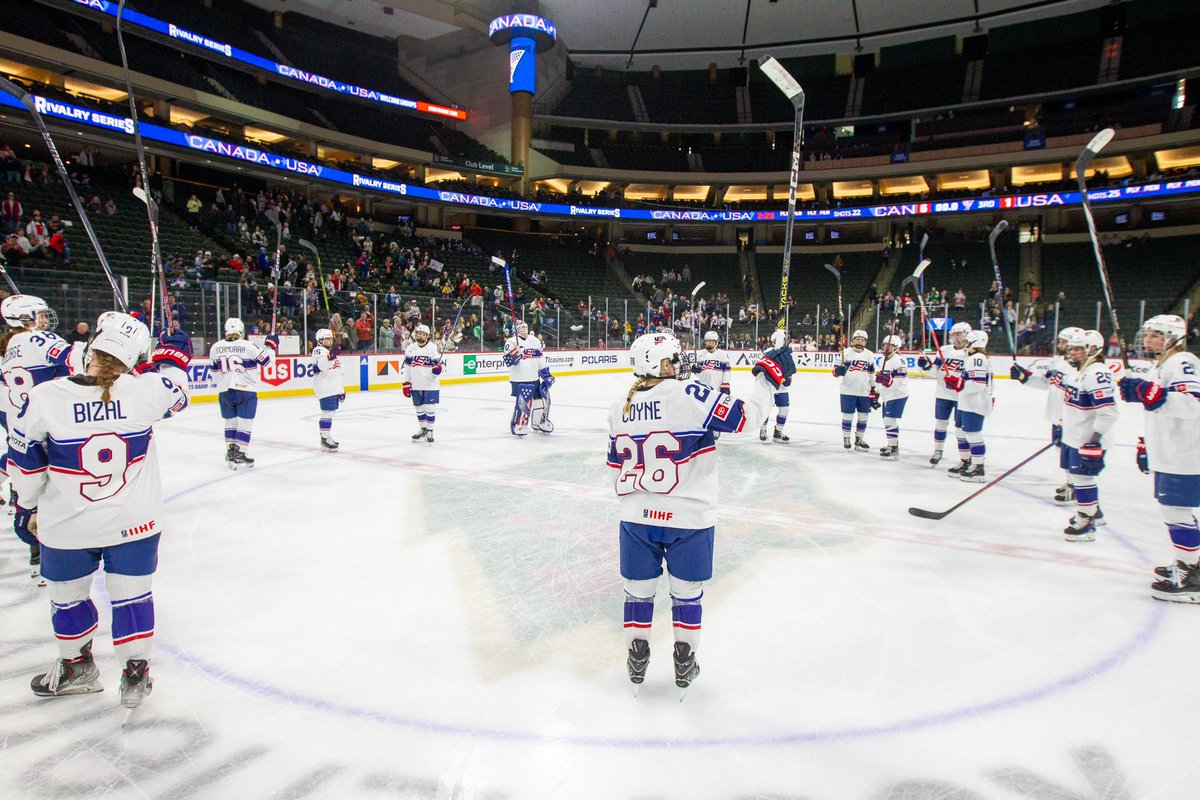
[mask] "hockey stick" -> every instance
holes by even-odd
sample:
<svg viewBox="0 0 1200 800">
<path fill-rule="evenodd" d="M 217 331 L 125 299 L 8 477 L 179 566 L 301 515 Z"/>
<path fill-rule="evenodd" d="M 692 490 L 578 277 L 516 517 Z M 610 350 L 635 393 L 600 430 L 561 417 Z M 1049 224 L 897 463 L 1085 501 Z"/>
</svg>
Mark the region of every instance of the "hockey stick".
<svg viewBox="0 0 1200 800">
<path fill-rule="evenodd" d="M 302 246 L 312 252 L 316 261 L 318 276 L 325 308 L 328 318 L 330 314 L 329 300 L 323 276 L 321 260 L 316 246 L 308 240 L 302 238 L 297 241 Z"/>
<path fill-rule="evenodd" d="M 801 152 L 803 140 L 803 122 L 805 99 L 804 91 L 800 85 L 775 58 L 768 55 L 759 59 L 759 67 L 776 86 L 786 95 L 793 105 L 795 111 L 793 144 L 792 148 L 786 223 L 777 329 L 786 330 L 787 295 L 791 261 L 794 223 Z"/>
<path fill-rule="evenodd" d="M 1008 227 L 1008 221 L 1001 219 L 993 228 L 988 237 L 988 245 L 997 285 L 998 302 L 1001 312 L 1001 320 L 1015 363 L 1017 354 L 1014 334 L 1008 323 L 1007 314 L 1007 307 L 999 262 L 996 252 L 996 240 Z M 1013 324 L 1014 328 L 1016 324 L 1015 318 Z"/>
<path fill-rule="evenodd" d="M 699 355 L 699 320 L 696 302 L 696 298 L 699 291 L 706 285 L 706 281 L 700 281 L 693 289 L 690 294 L 691 301 L 693 342 L 694 348 L 694 358 L 693 365 L 698 363 Z"/>
<path fill-rule="evenodd" d="M 996 478 L 984 485 L 964 499 L 948 509 L 940 512 L 911 507 L 908 510 L 911 515 L 926 519 L 939 520 L 944 518 L 976 497 L 1035 459 L 1043 453 L 1056 445 L 1052 442 L 1047 444 Z"/>
<path fill-rule="evenodd" d="M 1117 314 L 1113 301 L 1108 274 L 1098 237 L 1098 233 L 1088 197 L 1085 175 L 1087 168 L 1096 156 L 1114 137 L 1114 130 L 1106 127 L 1094 136 L 1077 158 L 1075 166 L 1077 182 L 1081 193 L 1081 200 L 1088 231 L 1099 273 L 1105 300 L 1108 307 L 1111 324 L 1120 344 L 1121 355 L 1124 366 L 1128 369 L 1129 364 L 1125 341 L 1121 333 Z"/>
<path fill-rule="evenodd" d="M 32 96 L 21 87 L 5 78 L 0 77 L 0 88 L 17 98 L 31 113 L 55 164 L 58 173 L 95 251 L 112 289 L 116 304 L 121 312 L 127 312 L 128 307 L 124 297 L 120 292 L 119 285 L 108 261 L 57 149 Z"/>
<path fill-rule="evenodd" d="M 157 276 L 161 294 L 160 309 L 161 329 L 164 333 L 169 329 L 166 305 L 167 284 L 162 266 L 159 230 L 158 207 L 149 192 L 148 172 L 134 93 L 123 36 L 122 24 L 125 0 L 119 0 L 116 18 L 116 33 L 130 110 L 130 117 L 135 149 L 142 185 L 142 192 L 139 196 L 136 187 L 134 192 L 146 206 L 151 235 L 151 255 L 152 259 L 151 272 Z M 153 326 L 153 314 L 156 297 L 152 294 L 151 320 L 146 321 L 151 330 Z"/>
<path fill-rule="evenodd" d="M 463 298 L 459 305 L 455 318 L 443 330 L 443 334 L 440 340 L 443 352 L 449 348 L 451 338 L 469 298 Z"/>
<path fill-rule="evenodd" d="M 13 294 L 19 294 L 21 293 L 8 272 L 4 265 L 0 262 L 0 273 L 11 290 Z"/>
<path fill-rule="evenodd" d="M 911 283 L 921 312 L 923 332 L 927 330 L 933 339 L 937 351 L 940 358 L 941 345 L 935 330 L 928 323 L 928 317 L 923 297 L 919 287 L 922 274 L 931 264 L 930 259 L 922 259 L 912 275 L 904 280 L 901 285 L 901 295 L 904 291 L 904 287 Z"/>
<path fill-rule="evenodd" d="M 842 316 L 843 312 L 843 300 L 841 278 L 841 272 L 831 264 L 827 263 L 823 266 L 835 276 L 837 283 L 837 293 L 838 309 L 837 320 L 839 324 L 840 331 L 839 336 L 839 345 L 845 345 L 845 335 L 844 324 Z"/>
<path fill-rule="evenodd" d="M 277 244 L 272 275 L 274 279 L 274 290 L 272 300 L 271 334 L 276 335 L 277 311 L 277 304 L 282 268 L 280 263 L 282 247 L 282 227 L 277 209 L 267 209 L 263 214 L 275 225 L 277 236 Z"/>
</svg>

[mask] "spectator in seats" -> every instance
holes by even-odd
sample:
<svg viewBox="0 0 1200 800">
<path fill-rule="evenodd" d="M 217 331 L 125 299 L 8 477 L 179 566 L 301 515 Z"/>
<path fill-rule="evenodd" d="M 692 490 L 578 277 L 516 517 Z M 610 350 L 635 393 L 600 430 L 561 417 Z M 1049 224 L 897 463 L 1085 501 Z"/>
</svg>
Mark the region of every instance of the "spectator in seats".
<svg viewBox="0 0 1200 800">
<path fill-rule="evenodd" d="M 118 209 L 114 200 L 110 197 L 104 204 L 103 209 L 104 213 L 109 216 L 112 216 L 116 214 Z"/>
<path fill-rule="evenodd" d="M 47 244 L 47 248 L 55 265 L 60 266 L 70 265 L 70 247 L 62 230 L 58 229 L 51 234 Z"/>
<path fill-rule="evenodd" d="M 12 147 L 4 143 L 0 143 L 0 171 L 4 172 L 7 183 L 20 183 L 23 170 L 23 166 L 21 161 L 16 155 Z"/>
<path fill-rule="evenodd" d="M 359 317 L 355 322 L 355 329 L 357 337 L 356 351 L 364 351 L 370 349 L 374 338 L 374 321 L 369 312 L 364 310 L 360 313 Z"/>
<path fill-rule="evenodd" d="M 0 219 L 2 219 L 5 225 L 6 232 L 11 233 L 16 232 L 21 226 L 21 222 L 23 214 L 23 209 L 22 205 L 16 198 L 14 192 L 8 192 L 6 200 L 0 205 Z"/>
<path fill-rule="evenodd" d="M 394 333 L 392 325 L 384 323 L 379 330 L 379 345 L 381 350 L 388 351 L 394 349 Z"/>
<path fill-rule="evenodd" d="M 392 336 L 393 346 L 398 348 L 403 344 L 406 331 L 402 318 L 398 313 L 392 317 L 391 323 L 392 327 Z"/>
<path fill-rule="evenodd" d="M 45 250 L 50 234 L 49 228 L 43 220 L 41 211 L 34 209 L 31 220 L 26 226 L 25 231 L 31 247 L 30 256 L 45 257 Z"/>
<path fill-rule="evenodd" d="M 69 343 L 85 343 L 89 341 L 91 337 L 89 323 L 85 321 L 80 321 L 65 337 Z"/>
<path fill-rule="evenodd" d="M 203 204 L 199 199 L 196 194 L 192 193 L 186 203 L 186 217 L 191 230 L 197 231 L 200 221 L 200 214 L 203 208 Z"/>
<path fill-rule="evenodd" d="M 956 311 L 964 310 L 966 306 L 966 295 L 963 289 L 961 287 L 955 292 L 954 297 L 953 306 Z"/>
<path fill-rule="evenodd" d="M 1065 315 L 1067 307 L 1067 300 L 1065 295 L 1065 291 L 1059 291 L 1056 298 L 1056 303 L 1060 315 Z"/>
<path fill-rule="evenodd" d="M 102 209 L 102 203 L 98 195 L 93 195 L 88 204 L 88 210 L 94 214 L 99 214 Z"/>
<path fill-rule="evenodd" d="M 8 236 L 0 250 L 2 256 L 7 267 L 15 270 L 21 267 L 28 252 L 28 240 L 24 235 L 23 230 Z"/>
</svg>

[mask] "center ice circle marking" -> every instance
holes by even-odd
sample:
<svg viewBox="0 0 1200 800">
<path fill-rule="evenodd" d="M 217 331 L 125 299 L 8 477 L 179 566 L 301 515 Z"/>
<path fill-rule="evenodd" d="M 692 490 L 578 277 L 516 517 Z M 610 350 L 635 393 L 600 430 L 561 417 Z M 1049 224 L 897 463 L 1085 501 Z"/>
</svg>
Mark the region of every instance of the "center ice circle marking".
<svg viewBox="0 0 1200 800">
<path fill-rule="evenodd" d="M 685 747 L 710 748 L 755 746 L 776 747 L 796 744 L 865 739 L 924 730 L 1017 708 L 1048 698 L 1097 678 L 1112 669 L 1149 643 L 1158 632 L 1167 610 L 1166 604 L 1154 603 L 1150 613 L 1134 633 L 1100 658 L 1074 671 L 1026 690 L 1002 696 L 990 701 L 881 723 L 813 730 L 799 730 L 752 736 L 725 736 L 682 738 L 644 738 L 554 734 L 550 735 L 522 730 L 456 724 L 412 715 L 389 713 L 335 702 L 247 677 L 193 656 L 185 649 L 160 640 L 160 648 L 212 678 L 225 684 L 262 697 L 348 718 L 366 720 L 394 727 L 457 736 L 475 737 L 506 742 L 522 742 L 541 745 L 552 744 L 626 749 L 653 748 L 660 749 Z M 168 503 L 206 487 L 238 477 L 230 474 L 195 485 L 166 498 Z M 321 459 L 321 455 L 314 454 L 260 468 L 259 472 L 304 461 Z M 1139 549 L 1118 534 L 1112 534 L 1124 547 L 1136 553 Z M 384 445 L 366 450 L 384 449 L 393 445 Z"/>
</svg>

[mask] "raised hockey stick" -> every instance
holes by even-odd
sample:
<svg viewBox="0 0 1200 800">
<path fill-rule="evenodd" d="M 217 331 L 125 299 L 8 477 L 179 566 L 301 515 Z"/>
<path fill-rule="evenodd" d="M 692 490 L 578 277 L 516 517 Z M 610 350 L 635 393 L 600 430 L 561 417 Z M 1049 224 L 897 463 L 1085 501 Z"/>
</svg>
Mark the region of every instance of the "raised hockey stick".
<svg viewBox="0 0 1200 800">
<path fill-rule="evenodd" d="M 282 272 L 282 267 L 280 263 L 282 247 L 282 227 L 277 209 L 267 209 L 263 214 L 274 224 L 277 235 L 277 244 L 272 274 L 274 281 L 274 290 L 272 298 L 271 335 L 276 335 L 277 315 L 277 303 L 280 286 L 280 279 Z"/>
<path fill-rule="evenodd" d="M 912 284 L 914 294 L 917 299 L 921 314 L 923 331 L 928 331 L 934 342 L 936 349 L 940 356 L 941 346 L 935 330 L 928 325 L 928 317 L 923 296 L 920 290 L 920 283 L 922 274 L 931 264 L 930 259 L 922 259 L 912 275 L 904 280 L 901 285 L 901 294 L 903 294 L 905 286 Z"/>
<path fill-rule="evenodd" d="M 11 290 L 13 294 L 19 294 L 21 293 L 5 267 L 1 262 L 0 264 L 0 273 Z"/>
<path fill-rule="evenodd" d="M 788 203 L 782 266 L 782 272 L 777 329 L 786 330 L 787 295 L 791 260 L 797 189 L 803 140 L 803 122 L 805 99 L 804 91 L 799 84 L 775 58 L 768 55 L 759 59 L 759 67 L 767 76 L 788 98 L 793 105 L 795 114 L 789 183 Z"/>
<path fill-rule="evenodd" d="M 837 292 L 838 312 L 836 318 L 839 324 L 839 346 L 844 345 L 845 334 L 842 314 L 844 310 L 842 303 L 843 303 L 841 276 L 840 271 L 831 264 L 827 263 L 823 267 L 833 274 L 837 282 Z"/>
<path fill-rule="evenodd" d="M 0 88 L 17 98 L 30 111 L 40 132 L 68 194 L 100 262 L 112 289 L 115 303 L 123 314 L 128 311 L 128 307 L 112 269 L 106 257 L 59 153 L 32 96 L 21 87 L 6 78 L 0 77 Z"/>
<path fill-rule="evenodd" d="M 309 250 L 313 255 L 316 261 L 319 282 L 321 287 L 322 296 L 326 312 L 327 314 L 327 319 L 330 315 L 329 301 L 322 270 L 322 265 L 319 253 L 315 245 L 306 239 L 300 238 L 297 243 Z"/>
<path fill-rule="evenodd" d="M 996 252 L 996 240 L 1008 227 L 1008 221 L 1001 219 L 993 228 L 988 237 L 988 245 L 997 285 L 998 303 L 1001 310 L 1001 320 L 1015 363 L 1017 354 L 1014 334 L 1008 322 L 1004 288 L 1001 275 L 1001 271 Z M 1014 318 L 1013 324 L 1015 328 L 1016 322 Z"/>
<path fill-rule="evenodd" d="M 443 330 L 440 340 L 443 352 L 449 349 L 450 342 L 451 338 L 469 298 L 463 298 L 460 303 L 455 318 Z"/>
<path fill-rule="evenodd" d="M 161 323 L 161 330 L 165 333 L 169 328 L 169 319 L 166 305 L 167 283 L 162 265 L 159 231 L 159 217 L 157 204 L 149 192 L 149 179 L 144 147 L 141 135 L 135 96 L 124 42 L 122 25 L 125 0 L 119 0 L 116 18 L 116 34 L 130 110 L 130 117 L 135 149 L 142 184 L 140 196 L 136 187 L 134 193 L 146 206 L 151 235 L 151 273 L 157 276 L 160 289 L 161 299 L 152 294 L 151 318 L 157 301 Z M 152 330 L 153 319 L 146 321 Z"/>
<path fill-rule="evenodd" d="M 908 509 L 911 515 L 926 519 L 940 520 L 947 516 L 1035 459 L 1050 448 L 1057 446 L 1054 442 L 1050 442 L 996 478 L 981 487 L 958 503 L 946 510 L 941 512 L 912 507 Z"/>
<path fill-rule="evenodd" d="M 699 291 L 706 285 L 706 281 L 700 281 L 693 289 L 690 294 L 692 317 L 692 327 L 694 351 L 694 359 L 693 364 L 698 363 L 699 353 L 699 318 L 696 305 L 696 298 Z"/>
<path fill-rule="evenodd" d="M 1123 364 L 1128 370 L 1129 364 L 1125 340 L 1121 333 L 1117 313 L 1114 305 L 1110 283 L 1087 190 L 1085 175 L 1087 168 L 1097 155 L 1114 137 L 1114 129 L 1106 128 L 1095 135 L 1080 154 L 1076 161 L 1075 167 L 1077 183 L 1081 193 L 1081 200 L 1088 231 L 1099 273 L 1105 300 L 1108 309 L 1113 330 L 1119 341 Z"/>
</svg>

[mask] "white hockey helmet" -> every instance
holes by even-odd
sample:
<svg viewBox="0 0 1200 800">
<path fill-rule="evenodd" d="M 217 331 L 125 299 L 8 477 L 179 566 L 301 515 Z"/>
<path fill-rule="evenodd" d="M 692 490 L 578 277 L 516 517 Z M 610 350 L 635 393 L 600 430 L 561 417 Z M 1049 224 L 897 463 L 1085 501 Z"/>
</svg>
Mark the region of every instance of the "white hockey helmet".
<svg viewBox="0 0 1200 800">
<path fill-rule="evenodd" d="M 706 342 L 711 341 L 719 341 L 720 339 L 719 334 L 715 331 L 709 331 L 704 334 L 703 340 Z"/>
<path fill-rule="evenodd" d="M 420 342 L 423 344 L 428 342 L 432 338 L 430 328 L 424 324 L 418 324 L 413 330 L 413 337 L 415 338 L 419 335 L 424 334 L 424 342 Z"/>
<path fill-rule="evenodd" d="M 236 334 L 241 337 L 245 337 L 245 325 L 241 319 L 232 317 L 227 319 L 224 325 L 224 333 L 226 337 L 232 334 Z"/>
<path fill-rule="evenodd" d="M 986 350 L 989 340 L 989 336 L 987 332 L 980 330 L 970 330 L 965 334 L 964 343 L 967 350 Z"/>
<path fill-rule="evenodd" d="M 971 325 L 966 322 L 956 322 L 950 329 L 950 340 L 955 346 L 961 348 L 966 341 L 965 337 L 972 329 Z"/>
<path fill-rule="evenodd" d="M 882 341 L 882 346 L 886 347 L 890 346 L 892 349 L 890 353 L 898 352 L 903 347 L 903 340 L 897 335 L 887 335 Z"/>
<path fill-rule="evenodd" d="M 865 330 L 858 329 L 853 332 L 850 339 L 852 346 L 856 339 L 862 338 L 864 347 L 869 340 L 869 336 Z"/>
<path fill-rule="evenodd" d="M 1104 346 L 1104 336 L 1097 330 L 1084 330 L 1068 339 L 1068 358 L 1072 350 L 1081 349 L 1081 355 L 1076 359 L 1070 359 L 1072 363 L 1078 366 L 1082 365 L 1083 361 L 1101 352 Z"/>
<path fill-rule="evenodd" d="M 528 324 L 524 321 L 517 321 L 515 327 L 516 335 L 523 337 L 528 336 L 529 332 Z"/>
<path fill-rule="evenodd" d="M 1186 338 L 1186 323 L 1182 317 L 1169 314 L 1165 314 L 1152 317 L 1146 320 L 1138 331 L 1135 341 L 1135 351 L 1139 357 L 1143 358 L 1160 355 L 1167 350 L 1182 345 Z M 1146 344 L 1147 335 L 1153 333 L 1161 334 L 1164 340 L 1157 344 L 1155 350 L 1151 351 Z"/>
<path fill-rule="evenodd" d="M 777 329 L 770 334 L 769 340 L 771 348 L 776 349 L 784 346 L 788 343 L 789 339 L 787 332 L 782 330 Z"/>
<path fill-rule="evenodd" d="M 315 340 L 319 345 L 327 341 L 331 343 L 333 339 L 333 331 L 327 328 L 317 329 L 315 336 Z"/>
<path fill-rule="evenodd" d="M 630 359 L 632 368 L 636 376 L 644 378 L 654 378 L 667 377 L 662 374 L 662 360 L 666 359 L 675 366 L 676 377 L 679 377 L 682 349 L 678 339 L 668 332 L 642 334 L 630 346 Z"/>
<path fill-rule="evenodd" d="M 57 316 L 42 298 L 33 295 L 23 294 L 17 294 L 6 297 L 0 305 L 0 313 L 11 328 L 24 329 L 40 324 L 39 315 L 44 314 L 46 318 L 45 326 L 38 329 L 53 330 L 57 325 Z"/>
<path fill-rule="evenodd" d="M 1068 346 L 1070 341 L 1074 336 L 1084 333 L 1083 329 L 1076 327 L 1064 327 L 1059 332 L 1055 341 L 1065 343 L 1060 353 L 1065 355 L 1065 351 Z"/>
<path fill-rule="evenodd" d="M 97 351 L 106 353 L 120 361 L 129 370 L 133 369 L 148 353 L 151 341 L 150 333 L 147 327 L 131 315 L 117 312 L 107 312 L 99 321 L 100 328 L 88 345 L 85 361 L 90 365 L 92 353 Z"/>
</svg>

